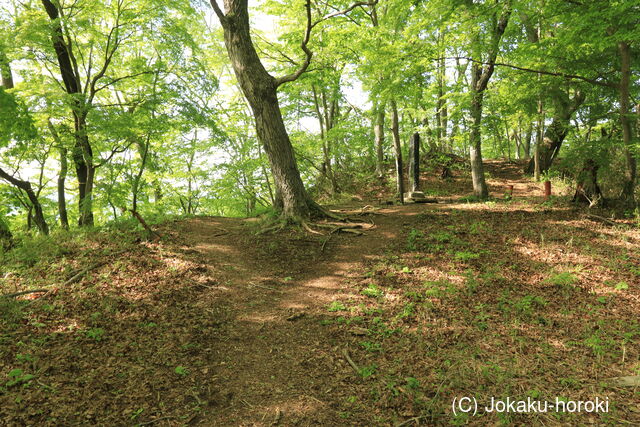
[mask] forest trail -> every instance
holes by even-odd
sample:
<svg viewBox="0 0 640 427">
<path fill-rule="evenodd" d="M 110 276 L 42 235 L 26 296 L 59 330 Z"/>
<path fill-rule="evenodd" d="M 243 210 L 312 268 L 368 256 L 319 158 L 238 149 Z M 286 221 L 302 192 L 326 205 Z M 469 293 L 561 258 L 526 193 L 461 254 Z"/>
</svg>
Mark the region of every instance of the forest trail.
<svg viewBox="0 0 640 427">
<path fill-rule="evenodd" d="M 632 390 L 611 390 L 598 385 L 601 378 L 632 374 L 640 357 L 638 314 L 640 310 L 640 232 L 627 221 L 616 227 L 586 219 L 577 208 L 553 200 L 543 204 L 541 185 L 521 177 L 519 164 L 487 162 L 490 189 L 495 199 L 485 203 L 469 203 L 461 197 L 470 193 L 468 180 L 441 181 L 425 175 L 425 188 L 439 190 L 445 203 L 378 206 L 373 214 L 361 217 L 376 224 L 360 236 L 334 233 L 331 238 L 291 229 L 256 236 L 260 225 L 256 219 L 201 217 L 165 223 L 159 230 L 166 238 L 163 242 L 136 244 L 128 254 L 88 275 L 83 281 L 36 300 L 29 319 L 0 334 L 0 372 L 17 368 L 37 375 L 37 383 L 0 396 L 0 417 L 9 425 L 300 426 L 447 425 L 454 421 L 483 426 L 497 418 L 456 418 L 450 412 L 451 399 L 463 393 L 484 395 L 605 396 L 616 402 L 616 412 L 603 418 L 588 413 L 571 422 L 640 422 Z M 506 419 L 506 423 L 561 425 L 568 420 L 547 414 Z M 340 210 L 359 209 L 376 199 L 335 207 Z M 513 198 L 502 197 L 514 185 Z"/>
<path fill-rule="evenodd" d="M 231 272 L 225 280 L 225 286 L 216 291 L 222 298 L 212 300 L 212 307 L 222 303 L 231 315 L 224 327 L 218 331 L 210 361 L 215 378 L 211 389 L 224 390 L 212 400 L 220 399 L 215 410 L 202 414 L 202 425 L 269 425 L 280 417 L 287 417 L 282 425 L 309 425 L 339 425 L 345 422 L 337 417 L 341 401 L 349 396 L 341 382 L 350 383 L 354 374 L 341 352 L 346 348 L 334 329 L 321 324 L 326 317 L 327 307 L 344 290 L 344 282 L 361 278 L 360 269 L 364 260 L 383 254 L 392 240 L 399 239 L 404 218 L 424 210 L 425 206 L 407 205 L 382 209 L 374 216 L 375 228 L 360 236 L 333 236 L 322 250 L 323 241 L 311 236 L 275 239 L 265 246 L 254 244 L 254 236 L 247 238 L 245 227 L 239 221 L 219 218 L 193 220 L 180 225 L 180 233 L 200 264 L 229 266 Z M 221 229 L 227 230 L 225 234 L 216 236 Z M 268 236 L 263 240 L 273 240 Z"/>
</svg>

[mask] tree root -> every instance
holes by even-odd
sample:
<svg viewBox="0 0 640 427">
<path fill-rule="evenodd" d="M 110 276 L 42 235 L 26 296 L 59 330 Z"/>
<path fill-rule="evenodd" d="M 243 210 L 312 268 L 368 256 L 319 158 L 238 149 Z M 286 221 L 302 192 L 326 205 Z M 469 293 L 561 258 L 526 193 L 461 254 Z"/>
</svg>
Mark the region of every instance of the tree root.
<svg viewBox="0 0 640 427">
<path fill-rule="evenodd" d="M 255 235 L 259 235 L 271 232 L 281 231 L 285 226 L 287 222 L 281 221 L 274 225 L 264 228 L 255 233 L 257 234 Z"/>
</svg>

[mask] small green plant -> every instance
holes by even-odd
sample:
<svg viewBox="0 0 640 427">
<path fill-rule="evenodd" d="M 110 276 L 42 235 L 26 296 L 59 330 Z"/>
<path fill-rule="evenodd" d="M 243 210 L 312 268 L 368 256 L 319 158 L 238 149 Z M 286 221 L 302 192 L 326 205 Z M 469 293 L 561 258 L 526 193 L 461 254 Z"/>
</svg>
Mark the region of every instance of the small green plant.
<svg viewBox="0 0 640 427">
<path fill-rule="evenodd" d="M 375 297 L 375 298 L 383 296 L 384 292 L 380 289 L 376 286 L 378 285 L 372 283 L 367 286 L 368 287 L 364 289 L 360 292 L 364 295 L 370 297 Z"/>
<path fill-rule="evenodd" d="M 561 287 L 572 287 L 577 281 L 577 277 L 573 274 L 569 272 L 562 272 L 553 275 L 544 281 L 550 283 L 556 286 Z"/>
<path fill-rule="evenodd" d="M 405 380 L 409 389 L 415 390 L 419 389 L 420 385 L 420 381 L 413 377 L 406 377 Z"/>
<path fill-rule="evenodd" d="M 412 228 L 409 233 L 407 239 L 407 249 L 413 251 L 419 250 L 422 245 L 424 237 L 424 234 L 420 231 L 416 229 Z"/>
<path fill-rule="evenodd" d="M 22 385 L 27 386 L 34 377 L 34 375 L 29 374 L 25 374 L 22 369 L 14 369 L 9 372 L 8 376 L 8 380 L 5 384 L 6 387 L 10 387 L 18 385 Z"/>
<path fill-rule="evenodd" d="M 629 284 L 623 281 L 621 282 L 620 282 L 615 285 L 615 289 L 618 290 L 625 290 L 629 289 Z"/>
<path fill-rule="evenodd" d="M 139 408 L 138 410 L 134 411 L 130 418 L 132 420 L 134 420 L 140 415 L 144 412 L 144 408 Z"/>
<path fill-rule="evenodd" d="M 432 233 L 428 236 L 437 242 L 442 243 L 448 243 L 454 240 L 455 236 L 451 233 L 444 231 L 438 231 L 440 232 Z"/>
<path fill-rule="evenodd" d="M 380 352 L 382 351 L 382 347 L 380 343 L 378 343 L 367 341 L 363 341 L 359 343 L 366 351 L 373 352 Z"/>
<path fill-rule="evenodd" d="M 399 314 L 398 316 L 400 319 L 412 317 L 415 313 L 415 303 L 410 302 L 410 303 L 405 304 L 405 305 L 402 310 Z"/>
<path fill-rule="evenodd" d="M 96 341 L 100 341 L 102 340 L 105 333 L 104 329 L 100 328 L 92 328 L 87 331 L 86 332 L 86 336 Z"/>
<path fill-rule="evenodd" d="M 371 376 L 375 373 L 377 369 L 377 365 L 374 364 L 361 367 L 359 373 L 362 377 L 363 378 L 367 378 Z"/>
<path fill-rule="evenodd" d="M 469 227 L 469 233 L 475 235 L 482 234 L 490 230 L 490 228 L 486 222 L 484 221 L 478 221 L 471 223 Z"/>
<path fill-rule="evenodd" d="M 347 307 L 340 301 L 334 301 L 328 306 L 327 310 L 330 312 L 346 311 Z"/>
<path fill-rule="evenodd" d="M 448 294 L 452 294 L 456 292 L 455 286 L 450 282 L 446 280 L 440 280 L 438 281 L 428 281 L 424 283 L 425 289 L 425 297 L 430 298 L 442 298 Z"/>
<path fill-rule="evenodd" d="M 188 375 L 189 372 L 187 368 L 183 366 L 177 366 L 174 370 L 175 373 L 181 376 L 185 376 Z"/>
<path fill-rule="evenodd" d="M 478 259 L 481 255 L 478 253 L 467 251 L 457 251 L 452 255 L 454 255 L 454 259 L 457 261 L 463 262 L 467 262 L 471 260 Z"/>
<path fill-rule="evenodd" d="M 527 295 L 519 300 L 514 304 L 514 308 L 521 314 L 526 315 L 532 315 L 534 310 L 534 309 L 544 307 L 548 302 L 541 297 L 537 296 Z"/>
</svg>

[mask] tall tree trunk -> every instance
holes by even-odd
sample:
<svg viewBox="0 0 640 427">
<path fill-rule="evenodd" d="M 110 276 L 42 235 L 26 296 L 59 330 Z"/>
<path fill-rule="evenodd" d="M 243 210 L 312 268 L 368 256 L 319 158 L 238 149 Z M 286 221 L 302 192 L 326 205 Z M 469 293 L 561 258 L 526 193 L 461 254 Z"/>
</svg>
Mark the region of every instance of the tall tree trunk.
<svg viewBox="0 0 640 427">
<path fill-rule="evenodd" d="M 399 131 L 399 124 L 397 106 L 395 100 L 391 100 L 392 114 L 392 133 L 394 142 L 396 170 L 397 190 L 400 201 L 404 204 L 404 189 L 403 168 L 403 164 L 401 142 Z"/>
<path fill-rule="evenodd" d="M 525 159 L 530 159 L 531 155 L 531 142 L 533 131 L 533 126 L 534 125 L 530 124 L 525 135 L 525 138 L 523 142 L 524 156 Z"/>
<path fill-rule="evenodd" d="M 557 156 L 563 142 L 570 130 L 570 121 L 572 116 L 585 100 L 585 94 L 579 90 L 570 101 L 567 95 L 560 95 L 556 97 L 554 117 L 551 124 L 544 132 L 541 143 L 538 142 L 539 147 L 538 151 L 539 155 L 540 172 L 543 173 L 549 169 Z M 535 173 L 535 162 L 533 158 L 525 169 L 525 173 L 530 174 Z"/>
<path fill-rule="evenodd" d="M 469 140 L 470 138 L 470 160 L 472 175 L 472 180 L 474 195 L 482 200 L 488 198 L 488 190 L 485 179 L 481 149 L 481 136 L 480 129 L 482 117 L 483 92 L 474 91 L 471 103 L 471 116 L 472 120 Z"/>
<path fill-rule="evenodd" d="M 621 80 L 619 85 L 620 105 L 620 118 L 623 135 L 624 149 L 626 168 L 622 193 L 622 197 L 630 203 L 634 205 L 635 201 L 634 193 L 637 174 L 637 167 L 633 143 L 633 130 L 632 121 L 630 117 L 631 112 L 630 103 L 631 60 L 631 51 L 628 43 L 621 41 L 618 45 L 621 61 Z"/>
<path fill-rule="evenodd" d="M 469 153 L 472 172 L 472 179 L 474 195 L 482 200 L 488 198 L 488 189 L 485 181 L 481 149 L 482 142 L 480 128 L 482 118 L 483 100 L 484 94 L 494 70 L 500 42 L 508 24 L 511 13 L 511 3 L 507 2 L 504 9 L 499 18 L 495 17 L 495 23 L 491 39 L 491 45 L 487 60 L 485 61 L 473 61 L 471 73 L 471 91 L 472 97 L 470 110 L 472 121 L 470 133 Z M 484 66 L 479 63 L 484 62 Z"/>
<path fill-rule="evenodd" d="M 1 84 L 4 88 L 11 89 L 14 87 L 14 83 L 10 63 L 4 51 L 0 50 L 0 70 Z"/>
<path fill-rule="evenodd" d="M 64 145 L 56 129 L 51 120 L 48 120 L 47 124 L 53 138 L 57 145 L 60 158 L 60 168 L 57 183 L 58 209 L 60 224 L 63 229 L 68 230 L 69 228 L 68 215 L 66 205 L 65 183 L 68 170 L 68 150 Z"/>
<path fill-rule="evenodd" d="M 0 248 L 5 251 L 6 251 L 12 248 L 14 244 L 13 240 L 13 236 L 7 224 L 2 216 L 0 216 Z"/>
<path fill-rule="evenodd" d="M 68 215 L 66 206 L 65 183 L 68 170 L 67 153 L 67 149 L 63 147 L 59 149 L 61 165 L 58 177 L 57 185 L 58 201 L 58 209 L 60 220 L 60 224 L 63 229 L 68 230 L 69 228 Z"/>
<path fill-rule="evenodd" d="M 259 59 L 251 38 L 247 0 L 225 0 L 225 13 L 223 14 L 216 3 L 212 0 L 212 5 L 223 27 L 225 44 L 232 65 L 242 91 L 250 106 L 254 116 L 257 136 L 263 146 L 268 158 L 276 187 L 276 208 L 280 208 L 285 219 L 309 218 L 313 211 L 319 210 L 318 205 L 308 196 L 299 172 L 291 143 L 283 121 L 277 95 L 278 85 L 295 79 L 299 74 L 287 79 L 276 79 L 268 73 Z"/>
<path fill-rule="evenodd" d="M 92 207 L 92 195 L 96 170 L 93 161 L 93 153 L 88 137 L 86 119 L 88 106 L 85 100 L 80 79 L 72 62 L 73 54 L 71 46 L 66 44 L 60 20 L 60 13 L 56 5 L 50 0 L 41 0 L 47 14 L 52 22 L 52 28 L 51 39 L 66 92 L 73 97 L 72 113 L 74 120 L 75 144 L 72 154 L 78 179 L 79 207 L 79 214 L 78 225 L 83 226 L 92 226 L 94 222 Z M 98 77 L 94 76 L 94 83 Z"/>
<path fill-rule="evenodd" d="M 378 105 L 378 109 L 375 113 L 374 136 L 375 134 L 376 160 L 376 176 L 381 179 L 384 175 L 384 168 L 383 164 L 384 160 L 384 126 L 385 112 L 384 105 Z"/>
</svg>

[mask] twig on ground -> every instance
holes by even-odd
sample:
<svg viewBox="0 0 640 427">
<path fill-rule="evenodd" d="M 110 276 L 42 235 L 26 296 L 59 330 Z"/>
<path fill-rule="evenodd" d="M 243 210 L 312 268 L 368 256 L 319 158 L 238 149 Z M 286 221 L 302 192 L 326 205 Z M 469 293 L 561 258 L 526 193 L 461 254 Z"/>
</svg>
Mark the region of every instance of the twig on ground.
<svg viewBox="0 0 640 427">
<path fill-rule="evenodd" d="M 19 296 L 28 294 L 35 293 L 49 292 L 49 289 L 38 289 L 34 290 L 29 290 L 21 291 L 13 293 L 5 294 L 0 295 L 0 297 L 9 298 L 11 298 Z"/>
<path fill-rule="evenodd" d="M 83 277 L 89 272 L 104 265 L 109 263 L 111 260 L 104 260 L 93 264 L 75 274 L 64 282 L 60 287 L 65 287 L 78 281 Z M 8 294 L 0 295 L 0 297 L 10 298 L 33 293 L 45 293 L 43 297 L 55 290 L 56 288 L 52 287 L 50 288 L 31 290 L 26 290 Z M 107 256 L 119 255 L 128 251 L 129 249 L 119 251 L 103 256 Z"/>
<path fill-rule="evenodd" d="M 349 364 L 356 372 L 356 373 L 361 374 L 361 370 L 351 358 L 349 354 L 347 349 L 343 349 L 343 354 L 345 358 Z"/>
<path fill-rule="evenodd" d="M 592 214 L 585 214 L 585 216 L 591 219 L 600 221 L 613 226 L 619 225 L 619 223 L 610 219 L 600 216 Z"/>
</svg>

